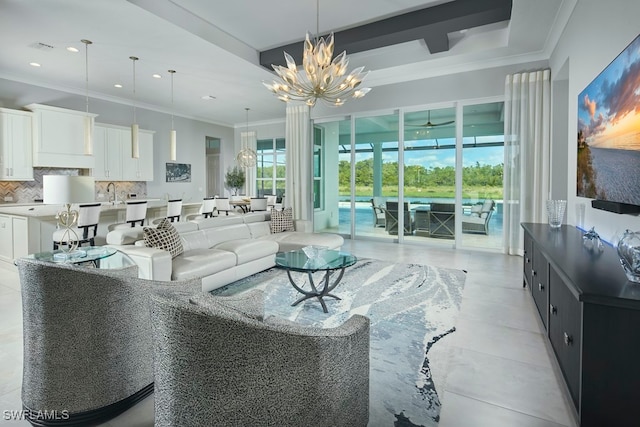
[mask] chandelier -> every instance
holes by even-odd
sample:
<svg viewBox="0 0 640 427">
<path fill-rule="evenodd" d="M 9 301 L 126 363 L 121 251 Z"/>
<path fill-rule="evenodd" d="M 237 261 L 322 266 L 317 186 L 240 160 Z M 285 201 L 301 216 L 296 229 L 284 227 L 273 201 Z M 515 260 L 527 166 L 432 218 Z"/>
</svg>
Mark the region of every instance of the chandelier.
<svg viewBox="0 0 640 427">
<path fill-rule="evenodd" d="M 308 32 L 304 43 L 303 60 L 301 69 L 299 71 L 293 57 L 284 51 L 287 66 L 271 65 L 279 77 L 279 81 L 274 80 L 272 84 L 262 83 L 282 101 L 304 101 L 308 106 L 313 107 L 318 99 L 332 106 L 342 106 L 348 97 L 361 98 L 369 92 L 371 88 L 360 88 L 361 83 L 369 72 L 363 72 L 364 67 L 359 67 L 347 74 L 348 59 L 345 50 L 332 61 L 334 46 L 334 37 L 332 32 L 326 39 L 316 36 L 315 45 L 311 42 Z M 319 34 L 319 0 L 317 6 L 317 34 Z"/>
<path fill-rule="evenodd" d="M 257 162 L 257 156 L 256 151 L 249 147 L 249 143 L 248 120 L 248 116 L 249 108 L 245 108 L 246 112 L 246 123 L 244 139 L 241 134 L 241 142 L 242 148 L 238 153 L 236 159 L 237 164 L 241 167 L 248 168 L 254 167 Z"/>
</svg>

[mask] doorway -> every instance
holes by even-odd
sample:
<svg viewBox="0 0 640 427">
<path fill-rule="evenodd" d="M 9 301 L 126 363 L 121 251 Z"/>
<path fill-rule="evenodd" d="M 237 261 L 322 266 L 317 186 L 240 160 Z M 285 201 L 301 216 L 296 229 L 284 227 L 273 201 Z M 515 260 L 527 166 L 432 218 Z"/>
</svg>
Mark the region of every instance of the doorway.
<svg viewBox="0 0 640 427">
<path fill-rule="evenodd" d="M 220 138 L 210 137 L 205 137 L 206 149 L 206 197 L 211 197 L 223 194 L 221 183 L 222 181 L 220 163 L 220 150 L 221 142 Z"/>
</svg>

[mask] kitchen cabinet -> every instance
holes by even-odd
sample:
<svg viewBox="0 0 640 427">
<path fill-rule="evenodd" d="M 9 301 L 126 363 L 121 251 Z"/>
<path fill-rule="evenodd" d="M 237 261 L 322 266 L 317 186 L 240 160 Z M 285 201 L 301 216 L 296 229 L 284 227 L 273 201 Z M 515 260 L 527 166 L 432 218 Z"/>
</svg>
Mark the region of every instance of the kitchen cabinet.
<svg viewBox="0 0 640 427">
<path fill-rule="evenodd" d="M 637 359 L 640 351 L 640 337 L 636 325 L 640 324 L 640 285 L 628 281 L 620 265 L 616 249 L 606 244 L 603 251 L 593 251 L 583 246 L 581 231 L 571 226 L 564 226 L 554 231 L 546 224 L 523 223 L 525 248 L 523 274 L 524 283 L 530 287 L 535 304 L 539 311 L 548 346 L 554 355 L 577 420 L 581 427 L 612 426 L 636 426 L 640 417 L 638 413 L 640 366 Z M 540 292 L 540 284 L 545 288 L 545 292 Z"/>
<path fill-rule="evenodd" d="M 11 262 L 16 258 L 28 255 L 28 242 L 26 238 L 27 234 L 27 218 L 10 215 L 0 214 L 0 260 Z"/>
<path fill-rule="evenodd" d="M 153 181 L 153 131 L 139 130 L 140 157 L 136 159 L 131 158 L 131 132 L 129 127 L 103 124 L 96 124 L 94 131 L 94 146 L 95 166 L 93 170 L 93 175 L 97 181 Z"/>
<path fill-rule="evenodd" d="M 116 129 L 96 124 L 93 131 L 95 166 L 93 170 L 93 175 L 96 181 L 114 181 L 121 180 L 122 176 L 122 132 Z"/>
<path fill-rule="evenodd" d="M 32 113 L 23 111 L 0 108 L 0 179 L 5 180 L 26 181 L 33 180 L 32 143 Z"/>
<path fill-rule="evenodd" d="M 90 169 L 94 168 L 94 155 L 85 155 L 85 132 L 87 127 L 93 127 L 94 118 L 98 115 L 39 104 L 30 104 L 25 107 L 33 112 L 33 167 L 54 167 Z"/>
</svg>

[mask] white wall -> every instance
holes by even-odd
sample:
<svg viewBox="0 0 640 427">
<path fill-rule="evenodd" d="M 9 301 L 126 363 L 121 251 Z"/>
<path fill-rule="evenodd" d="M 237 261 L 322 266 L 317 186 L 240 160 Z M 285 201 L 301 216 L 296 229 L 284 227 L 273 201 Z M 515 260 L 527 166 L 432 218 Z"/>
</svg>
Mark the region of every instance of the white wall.
<svg viewBox="0 0 640 427">
<path fill-rule="evenodd" d="M 185 201 L 200 201 L 205 195 L 206 186 L 205 153 L 205 136 L 220 138 L 222 155 L 221 180 L 228 165 L 232 165 L 236 150 L 234 146 L 234 128 L 221 126 L 175 116 L 174 120 L 178 143 L 177 162 L 192 164 L 192 178 L 190 183 L 167 183 L 165 179 L 166 164 L 169 160 L 169 134 L 171 123 L 169 114 L 137 108 L 136 115 L 140 129 L 154 130 L 154 180 L 147 183 L 147 197 L 163 197 L 167 193 L 172 197 L 183 197 Z M 81 111 L 85 111 L 85 97 L 31 85 L 0 79 L 0 106 L 13 109 L 20 109 L 31 102 Z M 133 118 L 132 106 L 90 98 L 89 112 L 100 115 L 96 118 L 96 122 L 125 126 L 129 126 Z"/>
<path fill-rule="evenodd" d="M 576 213 L 578 206 L 585 205 L 586 209 L 584 227 L 589 228 L 594 226 L 602 238 L 610 242 L 616 242 L 625 229 L 640 230 L 640 218 L 636 216 L 617 214 L 591 208 L 591 199 L 576 197 L 576 172 L 577 152 L 575 139 L 577 134 L 577 100 L 579 93 L 639 34 L 638 17 L 640 13 L 640 0 L 618 0 L 606 2 L 599 0 L 579 0 L 567 25 L 550 59 L 551 70 L 560 70 L 565 64 L 569 65 L 567 134 L 568 141 L 554 141 L 554 143 L 565 143 L 568 154 L 568 171 L 567 188 L 568 198 L 567 219 L 570 224 L 576 224 Z M 553 121 L 557 120 L 554 114 Z"/>
</svg>

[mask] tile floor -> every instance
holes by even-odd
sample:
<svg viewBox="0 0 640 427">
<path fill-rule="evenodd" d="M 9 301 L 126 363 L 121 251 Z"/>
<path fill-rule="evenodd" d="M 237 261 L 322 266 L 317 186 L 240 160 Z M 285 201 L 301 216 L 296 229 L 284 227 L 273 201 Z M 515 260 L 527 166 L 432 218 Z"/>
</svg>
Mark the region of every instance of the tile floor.
<svg viewBox="0 0 640 427">
<path fill-rule="evenodd" d="M 440 427 L 513 427 L 544 427 L 575 426 L 567 399 L 545 344 L 535 309 L 528 290 L 522 288 L 522 258 L 486 252 L 458 250 L 366 241 L 346 241 L 343 248 L 358 256 L 468 270 L 461 310 L 457 322 L 457 332 L 439 342 L 438 359 L 447 361 L 434 367 L 434 379 L 442 401 L 442 407 Z M 17 410 L 21 408 L 20 392 L 22 365 L 22 343 L 19 283 L 15 271 L 0 270 L 0 410 L 4 411 L 0 418 L 0 425 L 17 426 L 29 424 L 24 421 L 6 421 L 4 410 Z M 153 426 L 153 396 L 103 426 Z"/>
</svg>

